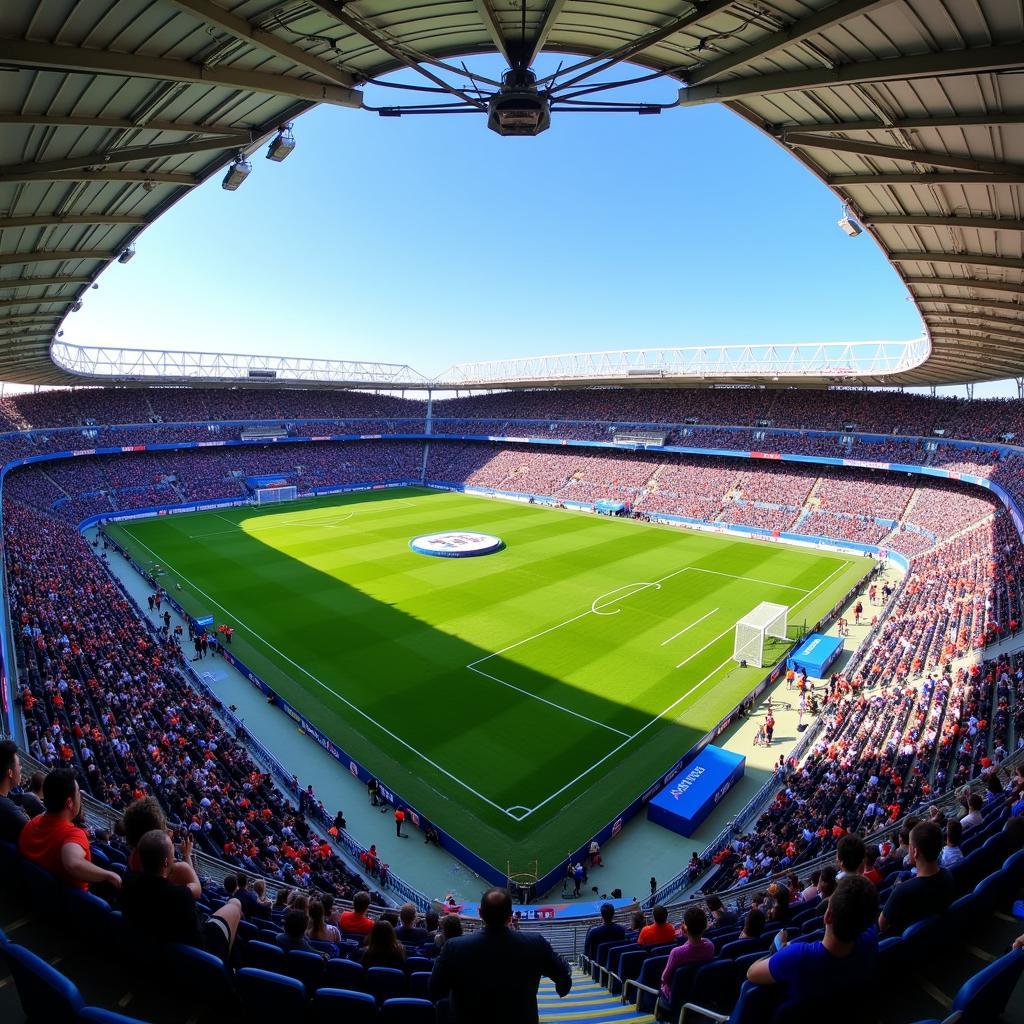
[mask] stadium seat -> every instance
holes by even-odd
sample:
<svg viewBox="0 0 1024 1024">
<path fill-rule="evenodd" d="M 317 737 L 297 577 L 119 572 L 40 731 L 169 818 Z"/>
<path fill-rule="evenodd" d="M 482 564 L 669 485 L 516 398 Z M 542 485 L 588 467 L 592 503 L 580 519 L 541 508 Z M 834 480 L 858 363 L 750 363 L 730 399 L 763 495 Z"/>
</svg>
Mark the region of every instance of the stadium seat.
<svg viewBox="0 0 1024 1024">
<path fill-rule="evenodd" d="M 719 952 L 719 956 L 723 958 L 733 960 L 751 953 L 760 951 L 766 948 L 765 942 L 761 937 L 737 940 L 724 946 Z"/>
<path fill-rule="evenodd" d="M 237 932 L 237 938 L 244 942 L 260 938 L 260 929 L 253 922 L 246 920 L 241 920 L 238 925 Z"/>
<path fill-rule="evenodd" d="M 409 956 L 406 961 L 405 970 L 410 975 L 417 972 L 430 972 L 433 967 L 433 961 L 425 957 L 419 956 Z"/>
<path fill-rule="evenodd" d="M 649 957 L 644 962 L 639 978 L 632 983 L 637 992 L 636 1005 L 638 1013 L 652 1013 L 656 1005 L 661 976 L 668 961 L 668 953 Z"/>
<path fill-rule="evenodd" d="M 365 991 L 366 985 L 365 972 L 361 965 L 349 960 L 338 958 L 333 958 L 324 964 L 322 986 L 326 988 L 361 991 Z"/>
<path fill-rule="evenodd" d="M 371 967 L 366 972 L 366 979 L 365 986 L 367 991 L 374 996 L 379 1004 L 390 998 L 401 997 L 406 995 L 408 991 L 408 979 L 403 971 L 395 968 L 377 967 Z"/>
<path fill-rule="evenodd" d="M 960 988 L 951 1008 L 950 1015 L 961 1014 L 958 1024 L 991 1024 L 998 1019 L 1003 1012 L 1024 970 L 1024 949 L 1009 952 L 977 973 Z"/>
<path fill-rule="evenodd" d="M 244 955 L 246 966 L 282 974 L 286 973 L 286 963 L 284 951 L 278 946 L 260 941 L 253 941 L 248 943 L 244 951 Z"/>
<path fill-rule="evenodd" d="M 29 1024 L 75 1024 L 86 1003 L 77 988 L 72 982 L 38 956 L 23 947 L 12 942 L 0 947 L 0 956 L 5 960 L 14 979 L 18 994 Z"/>
<path fill-rule="evenodd" d="M 128 1016 L 99 1007 L 92 1006 L 83 1008 L 80 1014 L 80 1020 L 92 1024 L 147 1024 L 137 1018 Z"/>
<path fill-rule="evenodd" d="M 618 975 L 619 983 L 618 987 L 623 996 L 623 1001 L 628 1001 L 624 992 L 624 987 L 627 980 L 638 978 L 642 969 L 643 964 L 650 954 L 644 949 L 625 952 L 620 958 Z"/>
<path fill-rule="evenodd" d="M 15 844 L 3 841 L 0 841 L 0 872 L 4 877 L 8 877 L 11 872 L 15 871 L 21 860 L 21 857 Z"/>
<path fill-rule="evenodd" d="M 906 944 L 907 958 L 915 958 L 929 951 L 932 946 L 938 941 L 945 928 L 942 918 L 937 914 L 912 924 L 905 929 L 902 936 Z"/>
<path fill-rule="evenodd" d="M 314 1021 L 318 1024 L 375 1024 L 378 1016 L 376 1001 L 373 996 L 366 993 L 335 988 L 321 988 L 315 994 L 312 1007 Z"/>
<path fill-rule="evenodd" d="M 672 977 L 670 993 L 670 998 L 667 1005 L 659 998 L 659 1015 L 663 1013 L 670 1020 L 677 1020 L 683 1005 L 690 1001 L 690 996 L 693 989 L 698 972 L 705 965 L 698 963 L 683 964 L 676 970 Z"/>
<path fill-rule="evenodd" d="M 387 1024 L 436 1024 L 436 1013 L 434 1005 L 429 1000 L 405 997 L 387 999 L 381 1006 L 381 1020 Z"/>
<path fill-rule="evenodd" d="M 323 983 L 324 971 L 324 959 L 317 953 L 301 950 L 295 950 L 287 953 L 285 957 L 286 964 L 284 973 L 291 977 L 296 979 L 303 983 L 306 993 L 311 996 Z"/>
<path fill-rule="evenodd" d="M 733 961 L 719 959 L 701 965 L 695 978 L 688 1002 L 723 1012 L 727 1012 L 734 1004 L 738 994 L 739 986 L 735 979 L 735 965 Z"/>
<path fill-rule="evenodd" d="M 56 917 L 64 911 L 63 886 L 47 871 L 35 863 L 23 858 L 20 862 L 20 872 L 29 894 L 34 911 L 45 917 Z"/>
<path fill-rule="evenodd" d="M 415 972 L 409 976 L 409 996 L 413 998 L 429 998 L 429 984 L 431 976 L 431 972 Z"/>
<path fill-rule="evenodd" d="M 236 1001 L 231 980 L 223 962 L 217 957 L 202 949 L 183 944 L 176 944 L 169 947 L 168 956 L 175 970 L 176 985 L 189 997 L 215 1007 L 232 1007 Z"/>
<path fill-rule="evenodd" d="M 280 974 L 255 968 L 244 968 L 236 973 L 236 984 L 240 995 L 247 1024 L 279 1024 L 283 1021 L 301 1021 L 305 1014 L 305 991 L 300 981 Z"/>
</svg>

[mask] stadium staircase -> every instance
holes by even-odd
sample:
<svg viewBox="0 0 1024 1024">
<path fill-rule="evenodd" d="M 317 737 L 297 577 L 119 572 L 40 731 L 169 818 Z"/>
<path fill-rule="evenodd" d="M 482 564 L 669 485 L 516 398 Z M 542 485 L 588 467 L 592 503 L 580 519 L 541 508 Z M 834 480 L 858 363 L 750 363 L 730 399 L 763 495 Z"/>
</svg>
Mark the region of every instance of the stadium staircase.
<svg viewBox="0 0 1024 1024">
<path fill-rule="evenodd" d="M 559 998 L 552 983 L 543 978 L 537 995 L 540 1024 L 617 1024 L 621 1022 L 634 1022 L 638 1024 L 646 1024 L 655 1020 L 654 1014 L 638 1013 L 633 1003 L 622 1004 L 619 996 L 613 995 L 592 980 L 589 975 L 574 967 L 572 990 L 564 999 Z"/>
</svg>

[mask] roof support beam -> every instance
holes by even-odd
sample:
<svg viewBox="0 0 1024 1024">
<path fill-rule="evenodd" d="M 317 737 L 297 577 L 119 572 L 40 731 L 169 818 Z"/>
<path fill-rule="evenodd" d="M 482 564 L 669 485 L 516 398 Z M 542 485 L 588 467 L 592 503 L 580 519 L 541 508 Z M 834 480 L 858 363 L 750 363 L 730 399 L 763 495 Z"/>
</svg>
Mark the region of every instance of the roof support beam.
<svg viewBox="0 0 1024 1024">
<path fill-rule="evenodd" d="M 516 58 L 528 67 L 544 47 L 553 28 L 564 7 L 566 0 L 549 0 L 541 21 L 536 36 L 522 47 L 522 52 L 516 54 Z"/>
<path fill-rule="evenodd" d="M 842 64 L 832 68 L 822 67 L 805 70 L 749 76 L 723 82 L 685 87 L 680 90 L 680 106 L 690 106 L 705 103 L 740 100 L 772 93 L 918 78 L 930 78 L 948 74 L 965 73 L 979 74 L 1024 67 L 1024 45 L 1015 43 L 1003 46 L 980 47 L 944 52 L 919 54 L 890 59 Z"/>
<path fill-rule="evenodd" d="M 1024 232 L 1024 221 L 1010 218 L 947 217 L 939 216 L 898 216 L 882 215 L 876 216 L 866 215 L 860 218 L 863 223 L 869 225 L 893 225 L 968 228 Z"/>
<path fill-rule="evenodd" d="M 1024 121 L 1024 111 L 1017 113 L 992 113 L 979 115 L 903 118 L 895 119 L 888 123 L 876 120 L 843 122 L 828 124 L 797 125 L 781 129 L 783 137 L 791 133 L 806 134 L 836 132 L 917 130 L 923 130 L 928 128 L 1016 125 Z"/>
<path fill-rule="evenodd" d="M 40 172 L 36 170 L 11 173 L 0 170 L 0 183 L 42 181 L 127 182 L 166 184 L 189 187 L 199 184 L 197 175 L 182 172 L 130 171 L 84 170 L 60 172 Z"/>
<path fill-rule="evenodd" d="M 1024 320 L 966 313 L 961 314 L 945 313 L 929 313 L 929 320 L 939 318 L 944 321 L 950 320 L 972 324 L 976 321 L 984 321 L 979 327 L 990 324 L 996 327 L 1007 326 L 1024 330 Z M 937 329 L 942 329 L 947 326 L 956 329 L 954 324 L 944 324 L 937 324 Z"/>
<path fill-rule="evenodd" d="M 0 291 L 6 291 L 23 288 L 56 287 L 87 285 L 92 282 L 92 278 L 85 276 L 61 276 L 57 277 L 36 277 L 5 279 L 0 278 Z M 66 297 L 40 297 L 36 298 L 27 298 L 17 301 L 32 302 L 66 301 Z"/>
<path fill-rule="evenodd" d="M 490 0 L 474 0 L 475 6 L 496 48 L 510 65 L 513 63 L 509 50 L 508 44 Z"/>
<path fill-rule="evenodd" d="M 54 304 L 52 305 L 66 304 L 71 301 L 71 297 L 65 296 L 61 297 L 28 297 L 12 299 L 4 299 L 0 300 L 0 309 L 4 309 L 22 306 L 36 306 Z"/>
<path fill-rule="evenodd" d="M 47 250 L 24 253 L 0 254 L 0 266 L 11 265 L 24 265 L 38 263 L 92 260 L 109 261 L 117 255 L 115 251 L 103 250 Z"/>
<path fill-rule="evenodd" d="M 1024 270 L 1024 259 L 1018 258 L 990 256 L 982 254 L 969 253 L 901 252 L 892 252 L 888 254 L 890 261 L 900 263 L 913 262 L 953 264 L 1015 270 Z"/>
<path fill-rule="evenodd" d="M 1024 303 L 984 298 L 973 299 L 960 297 L 949 297 L 917 296 L 917 306 L 927 306 L 942 305 L 964 307 L 971 309 L 979 309 L 983 311 L 991 309 L 1002 310 L 1024 314 Z M 944 315 L 937 310 L 927 315 Z"/>
<path fill-rule="evenodd" d="M 313 103 L 325 103 L 349 107 L 360 107 L 362 96 L 360 92 L 330 83 L 320 83 L 307 79 L 239 69 L 223 65 L 208 66 L 187 61 L 10 39 L 2 39 L 0 44 L 5 64 L 65 71 L 76 71 L 207 85 L 293 97 Z"/>
<path fill-rule="evenodd" d="M 944 167 L 980 173 L 1009 174 L 1024 177 L 1024 166 L 1005 162 L 981 160 L 963 156 L 953 156 L 935 152 L 911 149 L 862 141 L 794 134 L 785 136 L 784 140 L 787 145 L 800 148 L 824 149 L 837 152 L 843 152 L 901 162 L 908 162 L 938 167 Z"/>
<path fill-rule="evenodd" d="M 53 215 L 31 216 L 0 217 L 0 230 L 52 225 L 121 225 L 140 226 L 147 224 L 147 218 L 140 216 L 110 216 L 97 214 L 87 215 L 71 215 L 51 214 Z"/>
<path fill-rule="evenodd" d="M 1020 172 L 1009 174 L 967 173 L 917 173 L 895 174 L 884 173 L 874 174 L 835 174 L 824 177 L 826 184 L 839 188 L 857 185 L 889 185 L 893 186 L 923 184 L 929 185 L 998 184 L 1024 184 L 1024 167 Z"/>
<path fill-rule="evenodd" d="M 767 56 L 840 22 L 893 2 L 893 0 L 841 0 L 775 33 L 769 34 L 737 51 L 711 61 L 687 75 L 687 80 L 691 88 L 714 79 L 723 74 L 748 64 L 759 58 Z"/>
<path fill-rule="evenodd" d="M 951 287 L 986 290 L 1024 295 L 1024 284 L 1017 284 L 979 279 L 944 278 L 921 276 L 910 276 L 903 279 L 905 284 L 912 287 L 925 286 Z M 927 301 L 941 301 L 941 296 L 921 296 Z M 985 300 L 976 300 L 980 302 Z"/>
<path fill-rule="evenodd" d="M 202 21 L 216 25 L 238 39 L 253 43 L 266 51 L 289 60 L 308 71 L 338 85 L 349 88 L 357 84 L 355 77 L 350 73 L 320 58 L 310 54 L 296 46 L 207 0 L 169 0 L 173 5 L 195 15 Z"/>
<path fill-rule="evenodd" d="M 980 327 L 975 329 L 984 333 L 958 333 L 937 335 L 933 333 L 932 340 L 958 341 L 970 341 L 991 342 L 993 338 L 1024 342 L 1024 330 L 1013 332 L 1004 331 Z M 954 326 L 950 324 L 949 330 L 957 330 Z M 986 352 L 986 361 L 990 353 Z"/>
<path fill-rule="evenodd" d="M 60 171 L 146 160 L 152 160 L 213 150 L 235 149 L 239 143 L 231 136 L 209 138 L 198 141 L 149 146 L 131 147 L 84 154 L 78 156 L 52 160 L 0 166 L 0 174 L 34 173 L 44 177 L 51 171 Z M 250 142 L 256 141 L 251 137 Z"/>
<path fill-rule="evenodd" d="M 108 117 L 72 116 L 61 117 L 49 115 L 0 112 L 0 124 L 24 126 L 98 128 L 128 131 L 140 130 L 231 137 L 240 145 L 248 144 L 253 134 L 247 130 L 228 126 L 191 124 L 184 122 L 153 120 L 136 122 L 129 119 Z"/>
</svg>

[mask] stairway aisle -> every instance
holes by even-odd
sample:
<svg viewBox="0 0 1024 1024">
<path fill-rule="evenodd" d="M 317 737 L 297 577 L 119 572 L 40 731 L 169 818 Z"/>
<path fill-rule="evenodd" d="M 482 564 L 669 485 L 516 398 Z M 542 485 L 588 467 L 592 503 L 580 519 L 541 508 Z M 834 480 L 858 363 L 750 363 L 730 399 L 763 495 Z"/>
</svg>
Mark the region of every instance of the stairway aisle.
<svg viewBox="0 0 1024 1024">
<path fill-rule="evenodd" d="M 558 997 L 551 982 L 543 978 L 538 992 L 538 1005 L 541 1024 L 617 1024 L 622 1021 L 631 1024 L 653 1024 L 655 1017 L 651 1014 L 639 1014 L 632 1004 L 622 1004 L 618 996 L 611 996 L 607 990 L 594 983 L 589 976 L 574 968 L 572 990 L 563 1000 Z"/>
</svg>

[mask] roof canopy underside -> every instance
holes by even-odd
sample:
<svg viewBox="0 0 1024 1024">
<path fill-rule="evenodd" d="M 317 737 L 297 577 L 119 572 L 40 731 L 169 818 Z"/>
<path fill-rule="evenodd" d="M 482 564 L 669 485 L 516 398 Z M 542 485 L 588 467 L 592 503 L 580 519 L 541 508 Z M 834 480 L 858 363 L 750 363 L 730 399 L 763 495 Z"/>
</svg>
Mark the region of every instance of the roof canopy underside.
<svg viewBox="0 0 1024 1024">
<path fill-rule="evenodd" d="M 678 79 L 681 106 L 721 101 L 790 150 L 845 201 L 881 247 L 915 299 L 931 337 L 931 353 L 921 365 L 883 378 L 889 384 L 944 384 L 1024 375 L 1024 14 L 1020 0 L 705 0 L 701 2 L 574 0 L 283 0 L 13 0 L 0 6 L 0 379 L 42 384 L 71 384 L 82 378 L 54 364 L 48 350 L 65 315 L 148 224 L 242 152 L 253 152 L 281 127 L 317 103 L 359 107 L 361 83 L 401 67 L 420 66 L 437 75 L 447 57 L 490 51 L 527 65 L 542 50 L 627 59 Z"/>
</svg>

